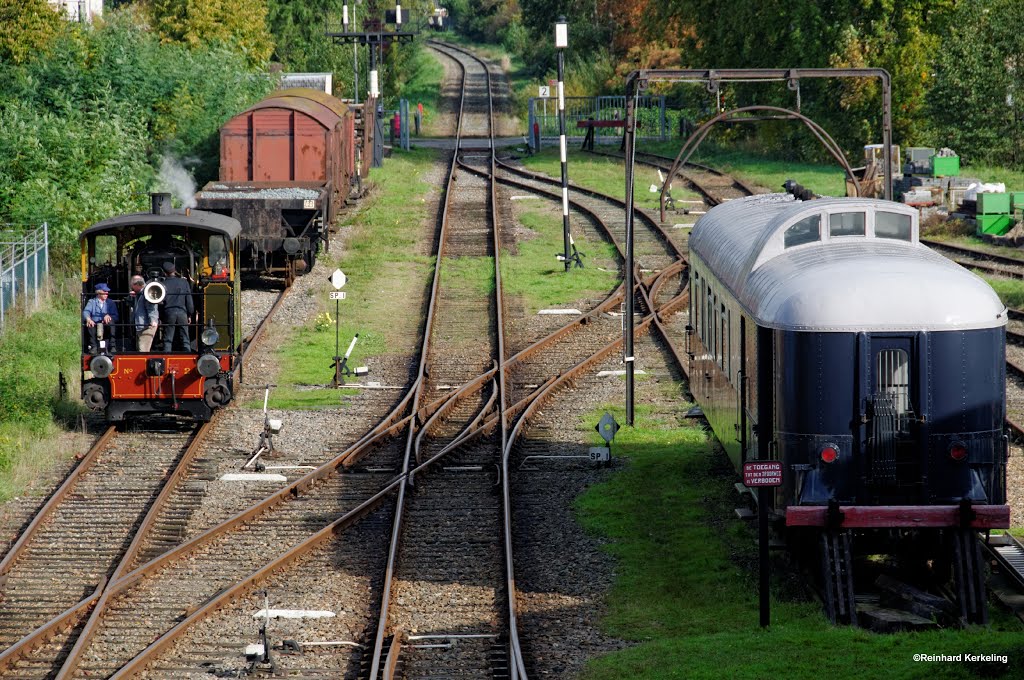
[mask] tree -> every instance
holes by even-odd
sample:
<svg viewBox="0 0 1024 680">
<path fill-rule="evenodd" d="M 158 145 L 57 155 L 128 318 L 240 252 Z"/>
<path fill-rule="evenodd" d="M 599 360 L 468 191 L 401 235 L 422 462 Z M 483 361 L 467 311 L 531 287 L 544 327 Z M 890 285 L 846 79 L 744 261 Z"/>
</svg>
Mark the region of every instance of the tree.
<svg viewBox="0 0 1024 680">
<path fill-rule="evenodd" d="M 934 127 L 932 138 L 935 144 L 950 146 L 963 156 L 992 162 L 1017 163 L 1024 155 L 1021 118 L 1024 93 L 1024 38 L 1018 29 L 1024 19 L 1024 7 L 1014 0 L 990 0 L 961 6 L 955 13 L 949 35 L 936 59 L 934 84 L 929 93 L 928 108 Z"/>
<path fill-rule="evenodd" d="M 34 56 L 45 53 L 52 41 L 63 29 L 66 22 L 57 11 L 44 0 L 0 0 L 0 27 L 8 27 L 0 32 L 0 62 L 7 61 L 16 64 L 24 63 Z"/>
<path fill-rule="evenodd" d="M 148 0 L 146 7 L 153 26 L 165 42 L 180 43 L 195 47 L 219 41 L 236 46 L 247 58 L 250 64 L 262 64 L 268 60 L 273 49 L 273 42 L 267 26 L 267 0 Z"/>
</svg>

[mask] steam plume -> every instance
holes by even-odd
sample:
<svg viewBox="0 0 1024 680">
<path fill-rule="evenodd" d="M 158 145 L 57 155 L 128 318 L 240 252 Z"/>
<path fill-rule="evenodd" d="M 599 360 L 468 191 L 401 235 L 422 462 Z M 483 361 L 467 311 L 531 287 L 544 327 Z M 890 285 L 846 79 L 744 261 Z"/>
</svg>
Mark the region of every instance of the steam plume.
<svg viewBox="0 0 1024 680">
<path fill-rule="evenodd" d="M 184 208 L 194 208 L 197 204 L 195 199 L 196 185 L 194 179 L 185 167 L 175 158 L 168 156 L 162 156 L 159 177 L 159 183 L 162 189 L 171 192 L 181 203 Z"/>
</svg>

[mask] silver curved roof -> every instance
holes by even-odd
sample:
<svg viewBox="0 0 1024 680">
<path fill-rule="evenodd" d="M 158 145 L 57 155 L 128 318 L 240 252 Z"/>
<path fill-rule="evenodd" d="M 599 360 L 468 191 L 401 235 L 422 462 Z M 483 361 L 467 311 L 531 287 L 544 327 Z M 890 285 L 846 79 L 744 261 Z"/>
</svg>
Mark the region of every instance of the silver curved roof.
<svg viewBox="0 0 1024 680">
<path fill-rule="evenodd" d="M 989 285 L 977 276 L 919 243 L 917 210 L 897 203 L 872 199 L 844 198 L 797 201 L 788 195 L 771 194 L 730 201 L 713 208 L 696 223 L 689 241 L 691 254 L 704 263 L 760 325 L 786 330 L 865 331 L 965 330 L 1003 326 L 1006 322 L 1006 308 Z M 828 237 L 826 228 L 820 241 L 784 249 L 783 232 L 794 223 L 814 213 L 862 211 L 868 214 L 866 236 Z M 913 221 L 911 242 L 874 237 L 872 215 L 876 210 L 910 215 Z"/>
</svg>

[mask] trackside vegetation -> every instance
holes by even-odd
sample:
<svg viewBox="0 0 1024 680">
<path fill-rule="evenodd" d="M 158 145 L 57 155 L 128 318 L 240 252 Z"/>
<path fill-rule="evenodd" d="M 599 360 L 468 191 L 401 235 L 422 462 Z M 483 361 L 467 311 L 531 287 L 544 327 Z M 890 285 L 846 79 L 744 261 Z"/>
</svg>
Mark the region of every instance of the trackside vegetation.
<svg viewBox="0 0 1024 680">
<path fill-rule="evenodd" d="M 635 642 L 633 646 L 591 661 L 582 677 L 588 680 L 726 678 L 757 680 L 773 678 L 817 680 L 821 678 L 864 679 L 1019 677 L 1024 663 L 1024 631 L 1019 621 L 993 607 L 991 627 L 882 635 L 848 627 L 831 627 L 816 601 L 809 599 L 788 568 L 778 562 L 773 566 L 772 625 L 763 632 L 758 625 L 756 528 L 733 518 L 738 500 L 732 485 L 736 475 L 726 457 L 700 426 L 637 404 L 636 427 L 620 429 L 612 451 L 628 463 L 608 481 L 592 487 L 576 501 L 579 521 L 590 531 L 606 540 L 605 548 L 616 560 L 617 580 L 608 597 L 608 611 L 601 628 L 608 634 Z M 962 654 L 1006 655 L 1008 662 L 945 663 L 914 661 L 914 654 Z M 596 438 L 592 428 L 606 409 L 624 423 L 621 404 L 610 404 L 593 412 L 578 426 Z M 689 406 L 681 403 L 679 414 Z"/>
<path fill-rule="evenodd" d="M 19 60 L 0 58 L 0 221 L 33 226 L 48 220 L 56 262 L 64 262 L 74 250 L 80 229 L 111 215 L 142 209 L 146 204 L 145 193 L 161 186 L 155 175 L 165 155 L 190 168 L 199 183 L 216 177 L 219 124 L 272 89 L 273 80 L 261 69 L 256 69 L 229 43 L 221 41 L 190 45 L 161 42 L 161 37 L 147 28 L 146 15 L 133 6 L 109 13 L 96 27 L 60 20 L 44 48 Z M 56 15 L 44 0 L 0 0 L 17 19 L 32 8 Z"/>
<path fill-rule="evenodd" d="M 578 249 L 583 255 L 584 269 L 574 268 L 566 275 L 563 263 L 556 260 L 555 254 L 563 251 L 563 223 L 560 209 L 551 204 L 546 210 L 538 207 L 526 210 L 519 215 L 519 223 L 531 232 L 528 238 L 520 238 L 515 253 L 505 251 L 502 256 L 502 280 L 506 296 L 521 296 L 525 314 L 534 314 L 541 309 L 574 303 L 582 298 L 601 299 L 616 288 L 620 279 L 616 252 L 612 244 L 599 240 L 578 229 L 572 233 Z"/>
<path fill-rule="evenodd" d="M 588 188 L 624 200 L 625 194 L 625 185 L 623 171 L 623 161 L 619 158 L 609 157 L 581 151 L 571 143 L 567 159 L 570 184 Z M 660 189 L 661 183 L 654 168 L 637 164 L 635 168 L 634 181 L 634 203 L 639 208 L 657 209 L 658 205 L 659 193 L 649 191 L 653 184 Z M 522 158 L 523 163 L 529 170 L 543 172 L 556 179 L 560 178 L 560 159 L 557 143 L 535 154 Z M 673 190 L 673 196 L 678 199 L 700 198 L 682 187 Z"/>
<path fill-rule="evenodd" d="M 50 303 L 37 313 L 27 317 L 16 314 L 10 328 L 0 337 L 0 466 L 0 503 L 30 489 L 53 466 L 74 453 L 70 450 L 58 451 L 51 440 L 61 433 L 61 427 L 74 428 L 84 408 L 78 398 L 78 362 L 81 350 L 78 299 L 75 277 L 56 276 L 51 281 Z M 68 383 L 68 394 L 63 399 L 58 391 L 60 371 L 64 373 Z"/>
<path fill-rule="evenodd" d="M 350 366 L 362 365 L 370 358 L 388 353 L 407 354 L 415 349 L 421 309 L 417 302 L 430 284 L 434 259 L 421 244 L 428 215 L 427 199 L 434 186 L 427 174 L 435 165 L 438 154 L 435 150 L 420 149 L 405 153 L 394 153 L 382 167 L 371 171 L 372 192 L 343 223 L 346 243 L 345 251 L 335 263 L 347 275 L 346 300 L 340 302 L 342 354 L 355 333 L 359 333 L 359 341 L 349 362 Z M 328 300 L 329 285 L 325 282 L 323 288 L 312 293 L 319 296 L 320 317 L 280 341 L 276 354 L 280 368 L 279 387 L 271 393 L 272 408 L 313 408 L 339 405 L 338 391 L 330 389 L 309 390 L 309 386 L 324 385 L 331 381 L 334 371 L 329 367 L 335 344 L 335 304 Z"/>
</svg>

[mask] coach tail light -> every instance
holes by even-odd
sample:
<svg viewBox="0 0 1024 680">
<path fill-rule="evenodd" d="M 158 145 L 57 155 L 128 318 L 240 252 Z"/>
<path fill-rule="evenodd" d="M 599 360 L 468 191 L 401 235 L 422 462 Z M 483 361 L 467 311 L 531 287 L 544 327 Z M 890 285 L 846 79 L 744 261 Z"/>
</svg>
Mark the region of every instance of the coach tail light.
<svg viewBox="0 0 1024 680">
<path fill-rule="evenodd" d="M 963 442 L 954 442 L 950 447 L 949 452 L 950 458 L 955 461 L 960 462 L 967 460 L 968 456 L 968 450 L 966 446 Z"/>
<path fill-rule="evenodd" d="M 833 444 L 827 444 L 819 451 L 820 459 L 825 463 L 830 464 L 835 462 L 839 456 L 839 451 L 837 446 Z"/>
</svg>

